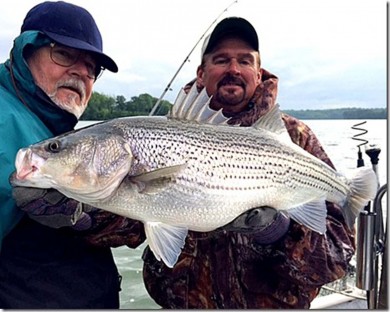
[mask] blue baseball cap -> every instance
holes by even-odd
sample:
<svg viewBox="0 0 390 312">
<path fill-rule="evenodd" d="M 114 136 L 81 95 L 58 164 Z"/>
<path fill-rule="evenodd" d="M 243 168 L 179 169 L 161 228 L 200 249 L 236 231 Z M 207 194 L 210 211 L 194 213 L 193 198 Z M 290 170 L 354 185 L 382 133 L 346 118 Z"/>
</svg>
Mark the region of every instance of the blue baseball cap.
<svg viewBox="0 0 390 312">
<path fill-rule="evenodd" d="M 32 30 L 40 31 L 56 42 L 72 48 L 80 49 L 90 52 L 95 55 L 100 66 L 107 69 L 112 72 L 118 72 L 118 66 L 110 57 L 103 53 L 103 49 L 102 38 L 94 19 L 88 11 L 81 7 L 61 1 L 55 2 L 46 1 L 35 6 L 27 13 L 21 28 L 21 32 Z"/>
</svg>

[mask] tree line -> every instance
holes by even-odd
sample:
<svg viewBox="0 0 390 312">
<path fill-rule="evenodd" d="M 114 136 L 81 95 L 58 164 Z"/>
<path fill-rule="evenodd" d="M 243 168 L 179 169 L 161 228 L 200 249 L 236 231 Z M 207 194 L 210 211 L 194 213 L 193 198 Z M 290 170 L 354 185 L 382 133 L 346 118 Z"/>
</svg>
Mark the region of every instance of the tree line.
<svg viewBox="0 0 390 312">
<path fill-rule="evenodd" d="M 158 99 L 148 94 L 141 94 L 138 96 L 133 96 L 129 101 L 122 95 L 114 97 L 97 92 L 93 92 L 93 93 L 86 110 L 80 120 L 104 120 L 129 116 L 137 116 L 148 115 L 157 101 Z M 166 115 L 172 105 L 169 101 L 163 100 L 160 104 L 159 108 L 156 112 L 156 115 Z"/>
<path fill-rule="evenodd" d="M 148 116 L 158 99 L 146 93 L 135 96 L 128 100 L 122 95 L 114 97 L 97 92 L 93 92 L 91 99 L 86 110 L 80 120 L 104 120 L 129 116 Z M 374 108 L 370 109 L 362 108 L 340 108 L 338 109 L 308 110 L 284 110 L 284 112 L 299 119 L 387 119 L 387 108 Z M 169 101 L 163 100 L 155 114 L 158 115 L 166 115 L 172 105 Z"/>
</svg>

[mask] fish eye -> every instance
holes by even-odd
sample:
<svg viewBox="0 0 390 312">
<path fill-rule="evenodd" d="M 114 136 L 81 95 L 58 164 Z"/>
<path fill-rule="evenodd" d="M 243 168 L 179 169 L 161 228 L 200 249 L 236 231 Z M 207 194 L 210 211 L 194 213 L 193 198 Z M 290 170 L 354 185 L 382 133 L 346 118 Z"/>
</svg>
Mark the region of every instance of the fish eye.
<svg viewBox="0 0 390 312">
<path fill-rule="evenodd" d="M 49 143 L 48 142 L 47 149 L 47 150 L 54 153 L 58 153 L 60 150 L 61 146 L 59 141 L 54 141 Z"/>
</svg>

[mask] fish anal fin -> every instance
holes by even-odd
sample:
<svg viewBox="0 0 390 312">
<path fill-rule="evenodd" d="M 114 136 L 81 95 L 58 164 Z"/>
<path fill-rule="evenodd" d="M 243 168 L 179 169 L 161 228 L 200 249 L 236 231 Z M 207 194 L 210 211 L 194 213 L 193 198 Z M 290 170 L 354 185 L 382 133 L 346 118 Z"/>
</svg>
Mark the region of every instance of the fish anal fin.
<svg viewBox="0 0 390 312">
<path fill-rule="evenodd" d="M 326 232 L 326 222 L 327 210 L 326 206 L 325 197 L 322 198 L 314 201 L 312 201 L 304 204 L 290 209 L 287 211 L 289 216 L 298 223 L 303 225 L 318 233 L 323 234 Z"/>
<path fill-rule="evenodd" d="M 162 260 L 168 267 L 172 268 L 177 261 L 185 242 L 186 237 L 188 232 L 188 228 L 184 227 L 175 226 L 159 222 L 145 222 L 145 231 L 148 242 L 150 248 L 154 254 L 157 260 Z"/>
</svg>

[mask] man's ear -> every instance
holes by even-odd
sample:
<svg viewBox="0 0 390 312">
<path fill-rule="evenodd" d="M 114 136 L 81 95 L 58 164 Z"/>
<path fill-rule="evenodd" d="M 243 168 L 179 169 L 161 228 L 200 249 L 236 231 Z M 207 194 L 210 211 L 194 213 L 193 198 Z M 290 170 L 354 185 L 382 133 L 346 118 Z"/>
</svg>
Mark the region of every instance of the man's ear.
<svg viewBox="0 0 390 312">
<path fill-rule="evenodd" d="M 257 83 L 260 84 L 262 80 L 262 76 L 263 70 L 261 67 L 258 72 L 257 77 L 258 78 Z"/>
<path fill-rule="evenodd" d="M 204 87 L 203 78 L 204 71 L 202 65 L 199 65 L 197 69 L 197 83 L 198 87 Z"/>
</svg>

